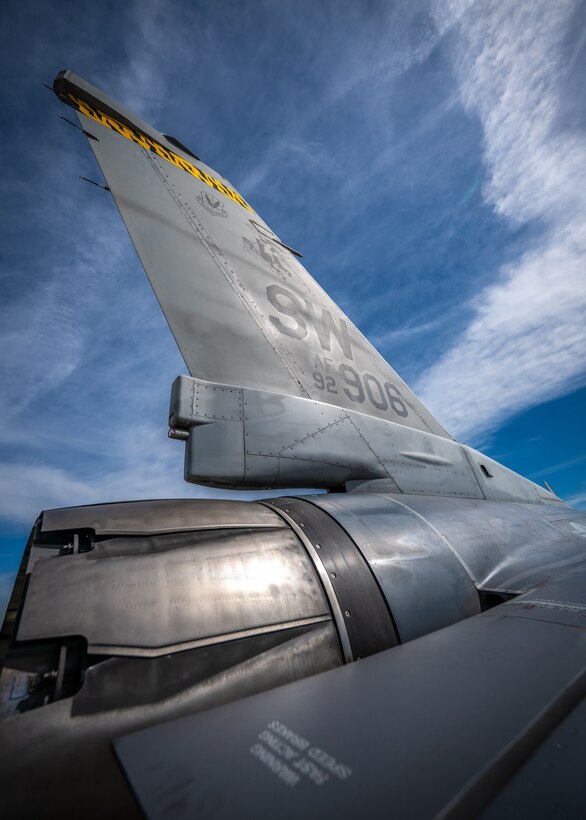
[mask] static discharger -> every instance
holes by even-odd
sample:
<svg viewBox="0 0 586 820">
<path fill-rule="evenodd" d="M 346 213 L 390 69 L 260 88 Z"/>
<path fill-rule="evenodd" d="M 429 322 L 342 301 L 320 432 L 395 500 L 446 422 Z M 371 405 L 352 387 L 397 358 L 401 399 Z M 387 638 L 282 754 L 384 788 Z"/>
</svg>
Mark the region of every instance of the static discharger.
<svg viewBox="0 0 586 820">
<path fill-rule="evenodd" d="M 79 177 L 80 179 L 98 187 L 101 188 L 106 191 L 110 191 L 110 189 L 107 185 L 103 185 L 95 181 L 91 180 L 90 179 L 80 175 Z"/>
</svg>

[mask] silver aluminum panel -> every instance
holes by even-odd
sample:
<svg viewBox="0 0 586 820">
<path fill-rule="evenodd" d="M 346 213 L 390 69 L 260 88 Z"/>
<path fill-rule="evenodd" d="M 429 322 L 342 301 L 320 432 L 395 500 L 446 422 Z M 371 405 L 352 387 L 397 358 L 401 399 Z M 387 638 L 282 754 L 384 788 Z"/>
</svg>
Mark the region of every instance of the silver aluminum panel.
<svg viewBox="0 0 586 820">
<path fill-rule="evenodd" d="M 97 534 L 127 534 L 166 533 L 217 528 L 248 527 L 284 527 L 283 522 L 277 515 L 264 506 L 243 501 L 196 499 L 172 499 L 166 500 L 133 501 L 48 510 L 43 513 L 42 532 L 82 529 L 92 529 Z"/>
<path fill-rule="evenodd" d="M 558 525 L 548 516 L 563 515 L 564 507 L 508 502 L 477 501 L 466 499 L 432 498 L 411 495 L 399 499 L 416 513 L 420 515 L 444 537 L 461 560 L 469 569 L 479 588 L 510 593 L 521 593 L 533 588 L 560 572 L 580 563 L 584 557 L 586 540 L 577 530 L 573 534 L 568 527 Z M 576 523 L 583 522 L 586 527 L 586 513 L 574 509 L 571 520 Z"/>
<path fill-rule="evenodd" d="M 389 598 L 394 613 L 405 593 L 405 606 L 410 619 L 419 608 L 432 608 L 423 617 L 430 618 L 437 600 L 438 612 L 458 613 L 461 595 L 468 601 L 472 582 L 478 589 L 513 594 L 524 592 L 582 561 L 586 547 L 586 513 L 557 505 L 505 502 L 412 495 L 379 495 L 357 492 L 344 495 L 314 496 L 311 500 L 331 513 L 352 536 L 370 562 Z M 468 579 L 450 605 L 450 577 L 459 590 L 463 579 Z M 405 586 L 408 578 L 413 582 L 413 588 Z M 411 573 L 403 575 L 407 566 Z"/>
<path fill-rule="evenodd" d="M 471 580 L 465 569 L 444 540 L 423 520 L 402 504 L 383 496 L 359 493 L 304 497 L 334 517 L 349 534 L 369 563 L 387 600 L 402 642 L 411 640 L 480 612 L 479 598 Z"/>
<path fill-rule="evenodd" d="M 84 635 L 90 646 L 123 654 L 132 648 L 145 650 L 183 648 L 207 638 L 237 637 L 258 630 L 330 616 L 328 604 L 307 554 L 289 527 L 244 532 L 188 533 L 139 539 L 120 538 L 98 543 L 93 551 L 52 558 L 37 563 L 31 577 L 18 633 L 19 641 L 70 635 Z"/>
</svg>

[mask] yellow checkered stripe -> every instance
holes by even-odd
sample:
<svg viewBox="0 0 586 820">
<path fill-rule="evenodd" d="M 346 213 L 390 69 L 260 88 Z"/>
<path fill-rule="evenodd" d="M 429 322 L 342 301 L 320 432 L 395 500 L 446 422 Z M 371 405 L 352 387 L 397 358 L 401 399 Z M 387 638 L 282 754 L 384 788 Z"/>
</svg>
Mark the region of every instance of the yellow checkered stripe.
<svg viewBox="0 0 586 820">
<path fill-rule="evenodd" d="M 179 156 L 139 130 L 128 126 L 72 94 L 68 92 L 67 96 L 70 103 L 77 110 L 104 126 L 116 132 L 139 145 L 146 150 L 150 151 L 213 188 L 220 193 L 228 197 L 253 213 L 253 210 L 243 198 L 235 191 L 209 174 L 201 170 L 187 160 Z"/>
</svg>

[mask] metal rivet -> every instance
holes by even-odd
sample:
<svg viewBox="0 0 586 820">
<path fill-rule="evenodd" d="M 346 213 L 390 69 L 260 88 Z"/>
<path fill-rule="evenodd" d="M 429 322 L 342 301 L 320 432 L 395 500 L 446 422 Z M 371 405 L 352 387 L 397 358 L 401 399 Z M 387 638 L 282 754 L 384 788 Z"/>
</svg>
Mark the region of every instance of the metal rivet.
<svg viewBox="0 0 586 820">
<path fill-rule="evenodd" d="M 322 548 L 321 547 L 321 545 L 319 544 L 315 544 L 315 548 L 318 549 Z"/>
<path fill-rule="evenodd" d="M 331 573 L 331 578 L 334 579 L 336 578 L 336 573 L 334 572 Z"/>
<path fill-rule="evenodd" d="M 345 614 L 344 612 L 346 618 L 348 618 L 352 615 L 351 614 L 349 610 L 345 610 Z"/>
</svg>

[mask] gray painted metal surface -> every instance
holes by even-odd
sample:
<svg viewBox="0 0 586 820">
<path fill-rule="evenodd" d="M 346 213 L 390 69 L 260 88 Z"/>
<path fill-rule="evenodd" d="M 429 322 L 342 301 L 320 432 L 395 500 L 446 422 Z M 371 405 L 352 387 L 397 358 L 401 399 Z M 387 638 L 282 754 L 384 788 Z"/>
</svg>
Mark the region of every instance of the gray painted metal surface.
<svg viewBox="0 0 586 820">
<path fill-rule="evenodd" d="M 386 480 L 385 491 L 506 501 L 562 504 L 556 496 L 474 450 L 449 439 L 355 411 L 308 399 L 232 385 L 224 385 L 181 376 L 173 384 L 169 417 L 170 425 L 188 433 L 185 451 L 185 480 L 217 486 L 270 488 L 296 486 L 329 487 L 362 480 L 371 492 L 377 492 L 376 480 Z"/>
<path fill-rule="evenodd" d="M 586 700 L 583 700 L 536 750 L 531 757 L 481 815 L 482 820 L 518 820 L 529 817 L 533 820 L 548 820 L 552 818 L 579 818 L 584 816 L 586 808 L 586 781 L 584 777 L 584 761 L 586 749 Z"/>
<path fill-rule="evenodd" d="M 370 414 L 445 436 L 443 429 L 395 373 L 250 206 L 241 204 L 220 190 L 226 181 L 198 160 L 188 159 L 198 176 L 166 158 L 172 156 L 161 134 L 154 137 L 165 149 L 144 148 L 99 112 L 114 112 L 119 106 L 98 90 L 67 71 L 54 85 L 65 101 L 77 108 L 83 129 L 97 138 L 89 141 L 189 369 L 197 378 L 314 398 L 350 409 L 363 404 Z M 124 121 L 132 123 L 132 115 L 124 110 Z M 316 366 L 316 351 L 321 352 L 320 364 Z M 202 175 L 221 184 L 213 186 Z"/>
<path fill-rule="evenodd" d="M 586 592 L 584 567 L 541 591 L 549 606 L 522 598 L 408 644 L 348 666 L 221 709 L 177 721 L 117 740 L 115 747 L 148 819 L 296 817 L 308 812 L 319 818 L 391 818 L 474 817 L 492 801 L 504 784 L 586 694 Z M 581 771 L 575 768 L 571 783 L 581 816 L 586 812 L 586 792 Z"/>
<path fill-rule="evenodd" d="M 111 750 L 111 740 L 124 733 L 210 708 L 335 667 L 341 663 L 335 630 L 324 622 L 301 634 L 283 632 L 282 641 L 270 649 L 251 650 L 249 657 L 226 667 L 190 686 L 178 687 L 173 694 L 154 698 L 152 703 L 141 703 L 139 697 L 128 707 L 128 694 L 133 683 L 132 677 L 104 685 L 107 697 L 100 697 L 98 710 L 87 709 L 87 703 L 70 698 L 49 703 L 44 707 L 5 718 L 0 724 L 0 777 L 3 816 L 14 818 L 79 818 L 101 820 L 105 817 L 126 819 L 143 816 L 138 809 Z M 126 689 L 126 699 L 113 707 L 108 699 L 117 688 Z M 123 658 L 147 664 L 151 660 Z M 150 677 L 149 668 L 142 670 L 143 677 Z"/>
</svg>

